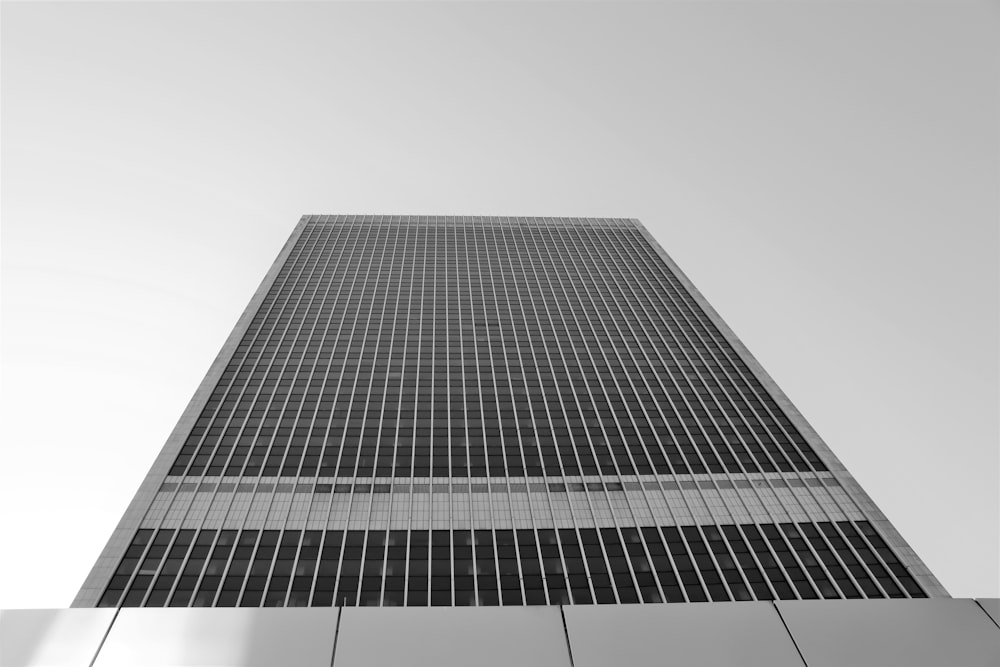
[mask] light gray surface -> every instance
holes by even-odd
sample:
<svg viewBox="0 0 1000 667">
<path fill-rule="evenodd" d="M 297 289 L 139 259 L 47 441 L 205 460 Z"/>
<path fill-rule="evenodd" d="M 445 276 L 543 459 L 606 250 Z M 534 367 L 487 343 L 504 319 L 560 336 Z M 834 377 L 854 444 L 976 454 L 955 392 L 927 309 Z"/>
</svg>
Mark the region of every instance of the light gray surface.
<svg viewBox="0 0 1000 667">
<path fill-rule="evenodd" d="M 972 599 L 928 599 L 924 600 L 828 600 L 817 603 L 810 601 L 783 601 L 776 604 L 809 667 L 882 667 L 893 665 L 940 667 L 995 667 L 1000 664 L 1000 631 Z"/>
<path fill-rule="evenodd" d="M 665 665 L 803 667 L 800 650 L 808 667 L 946 667 L 995 667 L 1000 664 L 1000 629 L 989 614 L 1000 614 L 1000 600 L 994 599 L 881 600 L 842 600 L 565 607 L 566 631 L 557 607 L 344 608 L 335 647 L 338 610 L 329 608 L 205 609 L 121 609 L 116 617 L 113 609 L 7 610 L 0 612 L 0 665 L 7 667 L 51 666 L 60 667 L 118 666 L 313 667 L 381 665 L 429 666 L 570 666 L 567 635 L 576 667 Z"/>
<path fill-rule="evenodd" d="M 600 667 L 657 665 L 670 664 L 668 657 L 683 657 L 683 665 L 693 667 L 727 667 L 731 665 L 771 667 L 802 667 L 802 662 L 772 605 L 766 602 L 741 602 L 737 603 L 696 603 L 679 605 L 572 606 L 564 609 L 575 667 Z"/>
<path fill-rule="evenodd" d="M 389 666 L 422 667 L 464 667 L 471 664 L 480 667 L 569 667 L 570 662 L 559 609 L 555 607 L 410 607 L 406 608 L 344 608 L 333 667 Z"/>
<path fill-rule="evenodd" d="M 121 610 L 94 667 L 201 666 L 228 667 L 329 667 L 333 651 L 337 614 L 334 608 L 267 608 L 263 609 L 219 608 L 143 608 Z"/>
<path fill-rule="evenodd" d="M 88 667 L 97 653 L 99 646 L 114 618 L 115 609 L 29 609 L 0 611 L 0 665 L 7 667 L 49 666 L 54 667 Z"/>
</svg>

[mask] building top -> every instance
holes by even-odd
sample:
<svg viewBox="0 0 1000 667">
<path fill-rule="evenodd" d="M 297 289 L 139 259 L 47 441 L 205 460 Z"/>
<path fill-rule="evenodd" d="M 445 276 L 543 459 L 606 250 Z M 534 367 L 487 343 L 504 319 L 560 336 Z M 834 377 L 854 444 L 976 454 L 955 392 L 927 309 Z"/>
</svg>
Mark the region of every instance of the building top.
<svg viewBox="0 0 1000 667">
<path fill-rule="evenodd" d="M 308 223 L 356 223 L 391 224 L 453 224 L 457 225 L 474 224 L 539 225 L 581 225 L 632 226 L 638 224 L 637 220 L 629 218 L 569 217 L 498 216 L 455 216 L 433 215 L 313 215 L 303 215 L 302 221 Z"/>
</svg>

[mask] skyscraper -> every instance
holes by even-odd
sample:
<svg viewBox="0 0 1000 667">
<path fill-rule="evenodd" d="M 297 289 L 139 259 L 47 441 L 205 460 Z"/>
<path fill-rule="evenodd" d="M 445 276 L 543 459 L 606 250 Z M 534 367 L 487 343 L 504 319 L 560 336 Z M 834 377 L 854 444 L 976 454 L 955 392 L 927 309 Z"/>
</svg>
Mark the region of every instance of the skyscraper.
<svg viewBox="0 0 1000 667">
<path fill-rule="evenodd" d="M 546 605 L 792 599 L 947 597 L 946 592 L 786 398 L 644 228 L 635 220 L 408 216 L 306 216 L 301 220 L 199 388 L 74 602 L 74 606 L 117 606 Z"/>
</svg>

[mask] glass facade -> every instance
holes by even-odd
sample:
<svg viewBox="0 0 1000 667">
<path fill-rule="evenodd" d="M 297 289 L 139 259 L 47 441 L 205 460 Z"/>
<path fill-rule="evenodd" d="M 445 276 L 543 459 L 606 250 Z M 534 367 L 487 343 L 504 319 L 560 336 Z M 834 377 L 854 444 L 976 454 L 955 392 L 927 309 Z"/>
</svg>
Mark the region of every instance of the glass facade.
<svg viewBox="0 0 1000 667">
<path fill-rule="evenodd" d="M 523 605 L 928 596 L 940 588 L 824 446 L 804 425 L 636 220 L 401 216 L 305 216 L 165 449 L 89 581 L 89 606 Z"/>
<path fill-rule="evenodd" d="M 419 606 L 521 605 L 798 599 L 926 596 L 869 522 L 809 523 L 563 529 L 387 531 L 344 530 L 141 530 L 136 533 L 99 606 L 306 606 L 354 605 Z"/>
</svg>

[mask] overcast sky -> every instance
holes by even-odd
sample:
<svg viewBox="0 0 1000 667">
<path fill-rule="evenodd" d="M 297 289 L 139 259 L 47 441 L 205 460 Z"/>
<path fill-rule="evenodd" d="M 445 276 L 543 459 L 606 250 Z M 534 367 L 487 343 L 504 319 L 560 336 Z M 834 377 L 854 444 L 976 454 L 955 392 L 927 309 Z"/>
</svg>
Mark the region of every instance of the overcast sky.
<svg viewBox="0 0 1000 667">
<path fill-rule="evenodd" d="M 998 213 L 1000 170 L 998 15 L 996 3 L 930 3 L 401 3 L 335 4 L 1 3 L 0 120 L 3 410 L 0 494 L 0 608 L 68 606 L 160 448 L 255 289 L 302 213 L 380 213 L 638 217 L 678 262 L 955 597 L 998 596 L 999 457 L 998 452 Z"/>
</svg>

